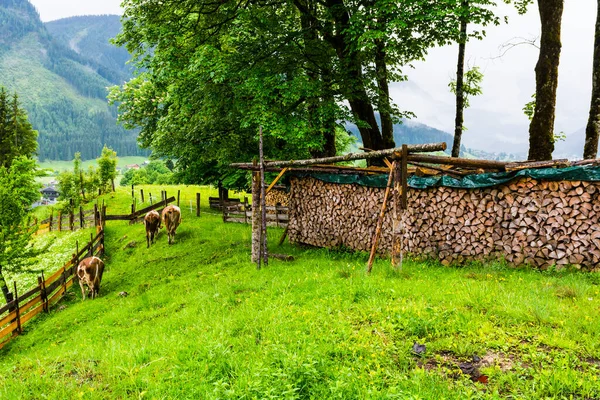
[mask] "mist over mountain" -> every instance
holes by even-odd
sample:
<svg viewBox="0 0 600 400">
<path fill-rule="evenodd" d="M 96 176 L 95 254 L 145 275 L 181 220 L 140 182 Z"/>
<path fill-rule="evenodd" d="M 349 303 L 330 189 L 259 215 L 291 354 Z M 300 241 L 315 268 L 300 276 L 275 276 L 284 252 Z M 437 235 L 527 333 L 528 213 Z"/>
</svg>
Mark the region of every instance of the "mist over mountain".
<svg viewBox="0 0 600 400">
<path fill-rule="evenodd" d="M 107 87 L 121 83 L 130 76 L 125 57 L 121 49 L 112 48 L 108 41 L 118 32 L 115 16 L 75 17 L 52 22 L 49 27 L 42 23 L 35 8 L 27 0 L 0 0 L 0 84 L 12 92 L 17 92 L 34 128 L 39 131 L 39 159 L 71 160 L 75 152 L 81 152 L 83 160 L 98 157 L 104 144 L 113 148 L 120 155 L 145 155 L 149 153 L 136 145 L 137 132 L 126 130 L 116 122 L 116 107 L 110 106 L 106 102 Z"/>
</svg>

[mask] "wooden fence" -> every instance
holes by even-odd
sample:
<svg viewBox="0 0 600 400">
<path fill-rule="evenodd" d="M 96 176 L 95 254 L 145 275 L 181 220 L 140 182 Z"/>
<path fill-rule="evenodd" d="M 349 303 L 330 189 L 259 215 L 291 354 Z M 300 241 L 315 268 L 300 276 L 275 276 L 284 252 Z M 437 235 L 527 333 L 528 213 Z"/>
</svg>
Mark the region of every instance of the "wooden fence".
<svg viewBox="0 0 600 400">
<path fill-rule="evenodd" d="M 176 198 L 173 196 L 169 198 L 139 210 L 135 210 L 135 206 L 132 204 L 132 213 L 124 215 L 107 215 L 105 214 L 103 219 L 104 221 L 115 220 L 123 220 L 130 221 L 130 223 L 134 223 L 144 218 L 146 213 L 152 210 L 158 209 L 160 214 L 161 209 L 165 207 L 170 203 L 175 202 Z"/>
<path fill-rule="evenodd" d="M 63 213 L 59 210 L 56 214 L 56 216 L 52 210 L 50 217 L 39 222 L 37 234 L 39 234 L 51 231 L 72 231 L 97 225 L 97 215 L 95 217 L 95 211 L 97 213 L 97 209 L 91 210 L 84 210 L 81 206 L 78 212 L 73 212 Z M 34 224 L 37 225 L 38 221 L 34 221 Z"/>
<path fill-rule="evenodd" d="M 238 204 L 232 204 L 230 203 L 223 206 L 223 222 L 230 222 L 250 224 L 252 223 L 252 207 L 247 204 L 240 203 Z M 268 226 L 285 227 L 287 226 L 289 219 L 289 208 L 284 206 L 266 206 L 266 220 Z"/>
<path fill-rule="evenodd" d="M 67 289 L 73 285 L 77 279 L 76 270 L 80 260 L 91 255 L 100 256 L 104 254 L 104 230 L 103 223 L 99 224 L 96 235 L 91 234 L 90 242 L 81 249 L 77 248 L 71 259 L 49 277 L 44 279 L 43 273 L 38 279 L 38 285 L 22 294 L 18 295 L 16 281 L 14 285 L 13 300 L 0 308 L 0 349 L 14 337 L 22 333 L 24 325 L 30 321 L 34 316 L 43 311 L 48 312 L 50 306 L 58 302 Z"/>
</svg>

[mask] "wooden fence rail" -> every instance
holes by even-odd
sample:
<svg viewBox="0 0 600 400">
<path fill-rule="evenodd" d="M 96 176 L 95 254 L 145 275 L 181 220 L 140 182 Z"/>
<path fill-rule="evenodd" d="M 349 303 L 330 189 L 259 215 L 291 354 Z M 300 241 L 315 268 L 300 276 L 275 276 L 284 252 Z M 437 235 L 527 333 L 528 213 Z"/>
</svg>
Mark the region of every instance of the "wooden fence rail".
<svg viewBox="0 0 600 400">
<path fill-rule="evenodd" d="M 229 204 L 222 207 L 223 213 L 223 222 L 229 222 L 251 224 L 252 222 L 252 207 L 244 204 Z M 266 220 L 268 226 L 287 227 L 289 219 L 289 208 L 284 206 L 266 206 Z"/>
<path fill-rule="evenodd" d="M 177 199 L 173 196 L 167 199 L 166 199 L 142 209 L 134 211 L 130 214 L 124 215 L 105 215 L 104 218 L 105 221 L 114 220 L 126 220 L 131 222 L 129 223 L 133 223 L 140 219 L 144 217 L 146 213 L 152 210 L 159 209 L 163 208 L 170 203 L 174 202 Z"/>
<path fill-rule="evenodd" d="M 14 285 L 14 299 L 0 308 L 0 349 L 14 337 L 22 333 L 23 326 L 31 320 L 34 316 L 43 311 L 48 312 L 50 306 L 59 301 L 61 297 L 77 280 L 76 270 L 80 260 L 91 255 L 100 256 L 104 254 L 104 232 L 103 221 L 100 221 L 97 232 L 84 247 L 75 252 L 69 261 L 47 278 L 38 277 L 38 285 L 19 296 L 15 282 Z"/>
</svg>

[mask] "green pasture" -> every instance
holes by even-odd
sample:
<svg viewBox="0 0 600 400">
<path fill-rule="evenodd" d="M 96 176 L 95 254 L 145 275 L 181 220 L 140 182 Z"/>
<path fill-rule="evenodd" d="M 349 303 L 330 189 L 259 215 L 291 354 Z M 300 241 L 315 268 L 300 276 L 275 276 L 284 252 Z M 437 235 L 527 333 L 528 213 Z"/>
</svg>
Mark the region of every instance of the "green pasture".
<svg viewBox="0 0 600 400">
<path fill-rule="evenodd" d="M 166 187 L 169 196 L 180 190 L 183 219 L 173 246 L 169 246 L 163 229 L 151 249 L 146 249 L 144 226 L 109 221 L 106 232 L 106 267 L 100 299 L 82 301 L 78 286 L 71 289 L 60 306 L 26 326 L 25 332 L 0 350 L 0 399 L 332 399 L 476 399 L 600 399 L 600 274 L 571 271 L 540 271 L 510 268 L 500 263 L 466 265 L 459 268 L 444 267 L 435 262 L 406 260 L 400 272 L 392 269 L 388 259 L 376 260 L 372 275 L 365 275 L 366 255 L 339 249 L 316 249 L 276 244 L 283 230 L 269 229 L 270 251 L 295 256 L 294 262 L 272 261 L 260 271 L 250 260 L 251 227 L 240 224 L 222 224 L 221 216 L 208 209 L 208 195 L 216 195 L 216 189 L 192 186 Z M 131 202 L 131 191 L 121 188 L 117 193 L 103 196 L 109 212 L 128 212 Z M 459 367 L 476 356 L 482 360 L 479 373 L 487 377 L 487 383 L 475 381 Z M 197 218 L 188 205 L 198 191 L 202 193 L 202 215 Z M 413 353 L 414 343 L 426 345 L 425 352 Z M 145 187 L 145 192 L 160 194 L 160 187 Z"/>
</svg>

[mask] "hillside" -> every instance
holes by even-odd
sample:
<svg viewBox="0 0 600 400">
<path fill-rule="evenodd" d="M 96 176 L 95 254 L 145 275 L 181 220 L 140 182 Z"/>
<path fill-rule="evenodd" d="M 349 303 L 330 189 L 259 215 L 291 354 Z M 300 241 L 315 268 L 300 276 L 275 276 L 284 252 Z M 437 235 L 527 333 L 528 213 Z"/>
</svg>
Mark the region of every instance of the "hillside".
<svg viewBox="0 0 600 400">
<path fill-rule="evenodd" d="M 271 260 L 268 267 L 258 270 L 250 260 L 250 227 L 243 224 L 223 224 L 221 217 L 204 210 L 199 219 L 186 207 L 197 191 L 202 192 L 203 207 L 216 190 L 182 185 L 166 188 L 169 194 L 182 189 L 183 221 L 173 246 L 167 244 L 164 229 L 151 249 L 146 249 L 143 225 L 110 221 L 107 227 L 105 270 L 100 299 L 82 302 L 78 286 L 71 289 L 60 305 L 25 326 L 25 333 L 0 350 L 0 397 L 4 400 L 36 398 L 73 399 L 159 398 L 170 399 L 255 398 L 326 399 L 420 398 L 424 399 L 511 398 L 598 398 L 599 332 L 594 317 L 599 307 L 597 274 L 510 269 L 498 263 L 447 269 L 434 263 L 405 260 L 402 271 L 391 271 L 388 259 L 377 260 L 372 275 L 364 275 L 365 255 L 339 250 L 316 250 L 275 244 L 283 229 L 269 229 L 271 251 L 295 255 L 295 262 Z M 488 361 L 482 371 L 490 379 L 487 384 L 472 382 L 467 373 L 462 373 L 458 364 L 471 362 L 474 354 Z M 104 197 L 110 213 L 127 212 L 131 193 L 125 189 Z M 425 353 L 417 355 L 411 350 L 415 342 L 427 345 Z M 160 187 L 144 187 L 145 192 L 159 193 Z"/>
<path fill-rule="evenodd" d="M 444 131 L 429 126 L 421 123 L 403 119 L 402 123 L 394 124 L 393 129 L 394 140 L 397 146 L 404 144 L 414 144 L 429 143 L 446 142 L 448 147 L 446 151 L 449 155 L 453 142 L 453 135 Z M 523 158 L 514 154 L 502 152 L 496 153 L 487 152 L 482 150 L 466 148 L 463 144 L 461 147 L 461 157 L 486 159 L 495 160 L 517 160 Z M 358 129 L 355 124 L 347 124 L 345 128 L 360 141 L 361 139 Z M 375 115 L 379 123 L 379 114 Z"/>
<path fill-rule="evenodd" d="M 39 159 L 71 160 L 75 151 L 80 151 L 84 159 L 96 158 L 105 144 L 111 146 L 121 155 L 147 155 L 136 144 L 137 132 L 127 131 L 116 123 L 116 108 L 108 106 L 106 100 L 107 87 L 122 81 L 123 72 L 112 70 L 102 64 L 105 60 L 94 60 L 76 52 L 55 39 L 41 22 L 35 9 L 27 0 L 1 0 L 0 6 L 0 83 L 10 91 L 16 91 L 29 115 L 33 127 L 39 131 Z"/>
<path fill-rule="evenodd" d="M 82 16 L 66 18 L 45 23 L 46 28 L 53 37 L 62 45 L 69 48 L 89 60 L 93 60 L 100 66 L 98 72 L 112 83 L 120 84 L 128 80 L 132 75 L 132 68 L 126 64 L 130 58 L 129 53 L 125 49 L 112 45 L 109 41 L 119 33 L 121 29 L 120 15 L 102 15 L 100 16 Z"/>
</svg>

